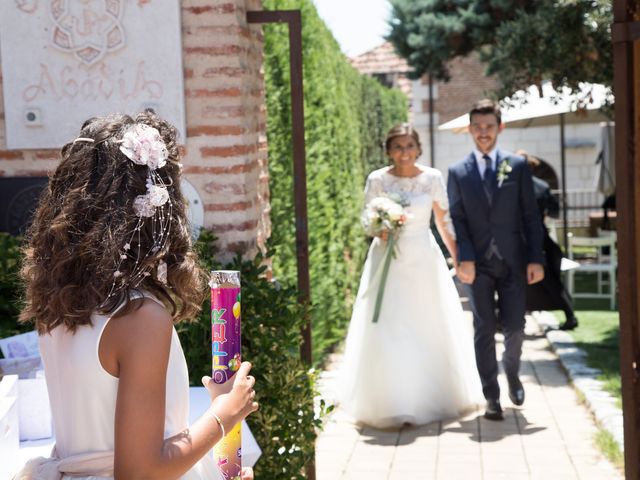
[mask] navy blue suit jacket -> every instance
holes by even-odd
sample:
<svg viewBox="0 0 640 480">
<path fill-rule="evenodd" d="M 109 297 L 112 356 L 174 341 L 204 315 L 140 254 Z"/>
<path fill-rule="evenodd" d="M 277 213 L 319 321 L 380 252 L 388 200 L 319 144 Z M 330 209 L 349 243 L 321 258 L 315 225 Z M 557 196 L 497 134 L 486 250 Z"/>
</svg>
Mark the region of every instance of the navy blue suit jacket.
<svg viewBox="0 0 640 480">
<path fill-rule="evenodd" d="M 496 166 L 499 166 L 503 161 L 507 161 L 511 169 L 493 195 L 491 205 L 487 197 L 473 153 L 464 160 L 449 167 L 448 182 L 448 193 L 450 205 L 450 213 L 455 230 L 458 249 L 458 261 L 479 261 L 483 259 L 493 237 L 500 253 L 510 267 L 517 270 L 526 268 L 527 263 L 544 263 L 543 247 L 543 232 L 535 198 L 531 174 L 524 158 L 498 150 Z"/>
</svg>

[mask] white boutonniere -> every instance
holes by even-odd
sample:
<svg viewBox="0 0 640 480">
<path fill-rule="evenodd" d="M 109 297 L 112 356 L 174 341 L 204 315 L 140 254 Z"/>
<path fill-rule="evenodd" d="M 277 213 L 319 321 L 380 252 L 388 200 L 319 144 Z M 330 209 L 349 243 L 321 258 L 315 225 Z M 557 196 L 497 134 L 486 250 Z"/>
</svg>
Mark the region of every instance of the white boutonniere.
<svg viewBox="0 0 640 480">
<path fill-rule="evenodd" d="M 501 187 L 504 181 L 512 170 L 512 168 L 509 164 L 507 159 L 503 159 L 500 163 L 498 167 L 497 174 L 498 187 Z"/>
</svg>

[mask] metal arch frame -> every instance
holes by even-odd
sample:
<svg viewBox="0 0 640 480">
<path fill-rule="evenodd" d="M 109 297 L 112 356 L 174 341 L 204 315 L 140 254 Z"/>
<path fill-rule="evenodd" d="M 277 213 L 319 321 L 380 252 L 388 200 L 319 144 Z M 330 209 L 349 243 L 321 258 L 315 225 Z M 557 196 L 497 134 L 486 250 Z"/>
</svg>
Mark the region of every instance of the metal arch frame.
<svg viewBox="0 0 640 480">
<path fill-rule="evenodd" d="M 289 35 L 292 134 L 293 144 L 294 201 L 296 236 L 297 281 L 299 300 L 304 303 L 310 302 L 310 287 L 308 241 L 307 189 L 306 184 L 306 164 L 304 110 L 302 61 L 302 49 L 301 14 L 300 10 L 281 10 L 277 11 L 247 11 L 247 22 L 251 24 L 276 23 L 288 23 Z M 309 366 L 312 362 L 312 349 L 310 316 L 302 329 L 301 357 Z"/>
</svg>

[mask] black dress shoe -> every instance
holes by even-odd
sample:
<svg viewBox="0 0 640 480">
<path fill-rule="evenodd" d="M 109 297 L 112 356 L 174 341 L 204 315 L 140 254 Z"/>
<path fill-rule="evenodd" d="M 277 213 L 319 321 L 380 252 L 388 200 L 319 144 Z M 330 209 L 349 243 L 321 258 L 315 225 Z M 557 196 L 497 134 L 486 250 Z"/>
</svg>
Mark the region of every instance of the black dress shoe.
<svg viewBox="0 0 640 480">
<path fill-rule="evenodd" d="M 565 331 L 570 330 L 574 330 L 578 325 L 578 321 L 576 317 L 571 317 L 566 320 L 563 324 L 559 326 L 559 330 L 563 330 Z"/>
<path fill-rule="evenodd" d="M 494 420 L 498 421 L 500 420 L 504 420 L 503 411 L 500 404 L 499 400 L 495 399 L 487 399 L 486 409 L 484 415 L 485 418 L 489 420 Z"/>
<path fill-rule="evenodd" d="M 509 397 L 512 403 L 517 406 L 521 406 L 524 402 L 525 398 L 525 392 L 523 387 L 518 377 L 516 377 L 508 380 L 509 386 Z"/>
</svg>

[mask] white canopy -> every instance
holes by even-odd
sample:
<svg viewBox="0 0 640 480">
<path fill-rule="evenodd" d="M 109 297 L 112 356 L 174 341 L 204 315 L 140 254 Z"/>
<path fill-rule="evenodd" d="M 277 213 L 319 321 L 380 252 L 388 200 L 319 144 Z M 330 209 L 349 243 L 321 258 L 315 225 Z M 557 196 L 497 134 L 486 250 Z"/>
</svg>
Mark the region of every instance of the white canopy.
<svg viewBox="0 0 640 480">
<path fill-rule="evenodd" d="M 608 120 L 599 110 L 604 105 L 611 94 L 604 85 L 582 83 L 580 92 L 569 94 L 567 90 L 560 98 L 549 82 L 542 84 L 543 96 L 541 97 L 537 86 L 532 86 L 526 91 L 518 91 L 515 95 L 515 105 L 511 106 L 506 101 L 501 109 L 503 123 L 508 124 L 512 127 L 544 126 L 557 123 L 557 114 L 569 114 L 566 119 L 568 123 L 595 122 Z M 466 132 L 470 121 L 467 113 L 439 126 L 437 130 L 452 130 L 456 132 Z M 586 108 L 578 108 L 578 103 L 583 103 L 590 94 L 590 99 L 587 104 Z"/>
</svg>

